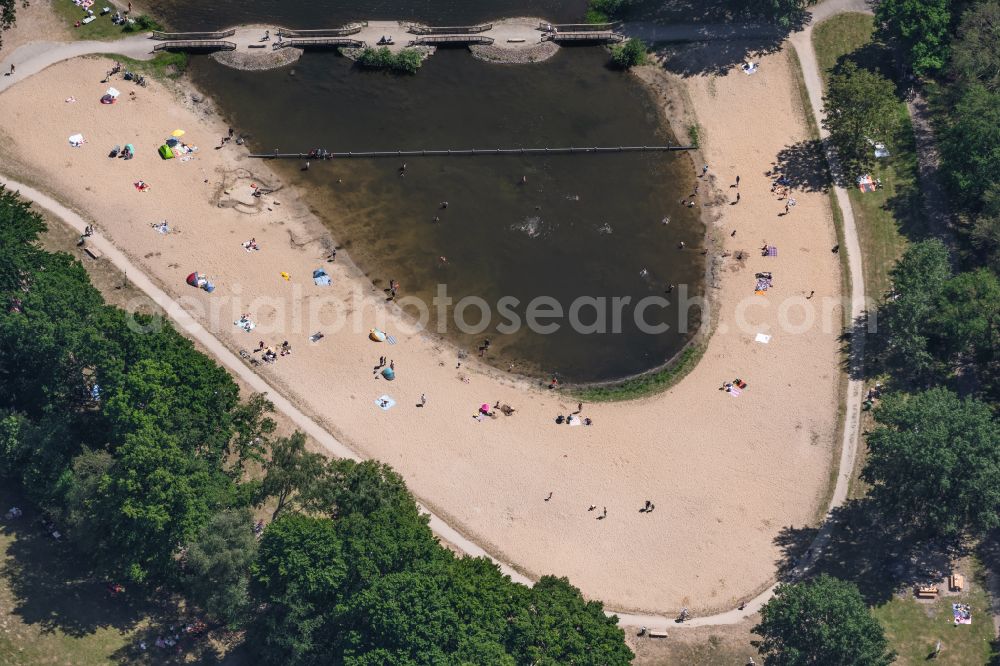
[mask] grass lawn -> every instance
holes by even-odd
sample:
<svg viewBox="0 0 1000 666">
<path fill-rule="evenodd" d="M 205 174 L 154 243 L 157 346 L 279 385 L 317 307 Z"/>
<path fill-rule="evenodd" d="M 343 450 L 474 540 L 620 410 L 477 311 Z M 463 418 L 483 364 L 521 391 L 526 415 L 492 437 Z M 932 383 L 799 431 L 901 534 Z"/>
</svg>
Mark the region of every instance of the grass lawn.
<svg viewBox="0 0 1000 666">
<path fill-rule="evenodd" d="M 862 262 L 868 296 L 878 301 L 889 288 L 888 272 L 911 240 L 922 238 L 925 233 L 925 224 L 917 179 L 917 160 L 913 133 L 905 103 L 900 101 L 898 111 L 901 121 L 897 134 L 887 145 L 893 156 L 879 161 L 872 171 L 872 176 L 882 180 L 884 189 L 862 194 L 855 186 L 848 189 L 858 230 L 862 253 Z M 850 13 L 835 16 L 817 25 L 813 32 L 813 43 L 821 70 L 826 74 L 846 56 L 856 61 L 859 65 L 890 73 L 887 52 L 872 43 L 873 21 L 870 15 Z"/>
<path fill-rule="evenodd" d="M 981 584 L 975 584 L 959 595 L 942 597 L 933 602 L 922 602 L 912 598 L 901 599 L 897 598 L 875 609 L 874 614 L 882 624 L 892 647 L 898 654 L 897 664 L 916 664 L 925 662 L 939 639 L 942 644 L 941 653 L 933 663 L 944 665 L 967 666 L 988 664 L 992 656 L 993 626 L 989 611 L 989 600 Z M 954 625 L 951 603 L 964 603 L 970 605 L 973 616 L 973 625 Z"/>
<path fill-rule="evenodd" d="M 74 27 L 75 23 L 87 17 L 86 12 L 69 0 L 51 0 L 53 11 L 58 18 L 63 19 L 74 37 L 81 40 L 95 40 L 108 41 L 122 38 L 135 32 L 125 32 L 122 25 L 116 25 L 111 21 L 116 9 L 113 4 L 96 0 L 92 8 L 97 19 L 88 24 Z M 102 16 L 100 12 L 105 6 L 111 7 L 112 11 Z M 135 18 L 137 14 L 133 13 L 131 17 Z"/>
<path fill-rule="evenodd" d="M 36 516 L 11 493 L 0 493 L 3 511 L 14 505 L 24 508 L 25 514 L 17 521 L 5 522 L 0 530 L 0 663 L 14 665 L 57 664 L 106 664 L 118 661 L 131 635 L 140 626 L 127 603 L 109 599 L 98 582 L 89 580 L 88 574 L 80 569 L 71 550 L 46 535 L 33 521 Z"/>
</svg>

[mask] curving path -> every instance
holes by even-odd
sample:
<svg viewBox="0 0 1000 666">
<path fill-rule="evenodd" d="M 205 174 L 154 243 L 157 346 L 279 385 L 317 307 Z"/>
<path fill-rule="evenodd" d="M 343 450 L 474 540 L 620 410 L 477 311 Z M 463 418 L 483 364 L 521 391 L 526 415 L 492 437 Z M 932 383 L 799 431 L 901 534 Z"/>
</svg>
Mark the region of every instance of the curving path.
<svg viewBox="0 0 1000 666">
<path fill-rule="evenodd" d="M 178 327 L 200 343 L 222 364 L 255 391 L 268 393 L 269 399 L 299 427 L 336 455 L 356 459 L 356 454 L 283 396 L 226 347 L 107 240 L 96 233 L 89 241 L 97 248 L 140 289 L 162 308 Z M 18 48 L 0 64 L 0 70 L 6 71 L 12 62 L 18 66 L 14 77 L 0 77 L 0 92 L 22 79 L 63 60 L 98 53 L 114 53 L 138 59 L 151 58 L 150 43 L 146 35 L 137 35 L 114 42 L 34 42 Z M 818 125 L 822 126 L 822 80 L 811 41 L 812 24 L 839 13 L 869 11 L 864 0 L 826 0 L 810 10 L 812 21 L 804 30 L 793 35 L 789 40 L 799 57 L 813 113 Z M 863 386 L 860 380 L 851 378 L 848 383 L 841 455 L 837 479 L 829 509 L 833 510 L 845 501 L 858 445 Z M 764 36 L 768 26 L 715 26 L 683 25 L 663 26 L 635 24 L 626 27 L 627 34 L 654 41 L 692 41 Z M 857 230 L 846 189 L 834 185 L 834 192 L 843 215 L 844 243 L 851 282 L 851 320 L 857 322 L 864 316 L 865 292 Z M 435 514 L 428 512 L 433 532 L 468 555 L 488 557 L 516 582 L 530 585 L 534 582 L 519 573 L 508 563 L 498 562 L 480 546 L 467 539 Z M 738 609 L 691 619 L 676 627 L 689 627 L 736 624 L 758 611 L 774 595 L 774 585 Z M 8 188 L 17 190 L 82 233 L 88 223 L 79 215 L 45 194 L 8 178 L 0 178 Z M 608 615 L 617 615 L 621 626 L 658 625 L 673 624 L 672 619 L 662 615 L 617 613 L 609 609 Z M 852 366 L 857 367 L 863 357 L 863 336 L 854 335 L 851 343 Z M 827 522 L 813 541 L 811 552 L 819 553 L 829 540 L 830 526 Z M 833 172 L 837 173 L 838 161 L 825 131 L 821 130 L 826 157 Z M 806 573 L 812 565 L 812 558 L 804 558 L 792 571 L 792 577 Z"/>
</svg>

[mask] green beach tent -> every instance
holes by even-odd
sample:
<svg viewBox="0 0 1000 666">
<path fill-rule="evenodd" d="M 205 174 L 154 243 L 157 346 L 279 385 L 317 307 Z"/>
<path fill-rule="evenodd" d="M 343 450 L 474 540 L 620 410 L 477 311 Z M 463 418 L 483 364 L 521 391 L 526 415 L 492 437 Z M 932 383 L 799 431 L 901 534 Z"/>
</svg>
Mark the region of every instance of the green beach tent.
<svg viewBox="0 0 1000 666">
<path fill-rule="evenodd" d="M 173 153 L 170 147 L 166 145 L 162 145 L 158 150 L 159 153 L 162 159 L 166 160 L 174 157 Z"/>
</svg>

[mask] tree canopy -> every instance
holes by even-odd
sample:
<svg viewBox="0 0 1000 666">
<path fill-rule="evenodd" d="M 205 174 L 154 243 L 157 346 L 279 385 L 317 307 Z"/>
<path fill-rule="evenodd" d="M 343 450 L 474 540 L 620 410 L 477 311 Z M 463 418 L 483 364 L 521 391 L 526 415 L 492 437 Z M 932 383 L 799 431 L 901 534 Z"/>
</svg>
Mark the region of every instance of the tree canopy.
<svg viewBox="0 0 1000 666">
<path fill-rule="evenodd" d="M 629 69 L 633 67 L 645 64 L 647 57 L 646 47 L 642 40 L 635 38 L 631 38 L 620 44 L 611 47 L 612 60 L 616 66 L 622 69 Z"/>
<path fill-rule="evenodd" d="M 818 0 L 736 0 L 734 4 L 744 13 L 754 17 L 760 17 L 778 24 L 784 27 L 790 27 L 802 19 L 805 10 L 808 6 L 816 4 Z"/>
<path fill-rule="evenodd" d="M 815 664 L 885 666 L 895 661 L 895 655 L 889 649 L 882 627 L 870 613 L 855 585 L 824 574 L 813 580 L 799 583 L 779 585 L 773 598 L 762 608 L 760 623 L 752 629 L 762 639 L 753 642 L 762 656 L 766 666 L 811 666 Z"/>
<path fill-rule="evenodd" d="M 951 69 L 952 73 L 968 82 L 978 82 L 991 91 L 996 91 L 1000 86 L 1000 0 L 986 0 L 971 5 L 962 16 L 957 32 L 957 37 L 952 46 Z"/>
<path fill-rule="evenodd" d="M 830 76 L 827 93 L 824 99 L 824 127 L 831 133 L 831 139 L 837 146 L 842 159 L 852 168 L 863 168 L 875 160 L 871 142 L 889 141 L 899 124 L 899 103 L 896 97 L 894 84 L 879 73 L 859 68 L 855 62 L 847 61 Z"/>
<path fill-rule="evenodd" d="M 273 440 L 272 403 L 259 394 L 240 404 L 237 385 L 227 373 L 169 325 L 135 316 L 105 305 L 80 264 L 67 254 L 45 252 L 36 244 L 43 220 L 15 195 L 0 190 L 0 476 L 5 484 L 18 486 L 103 576 L 137 582 L 136 589 L 160 587 L 185 594 L 189 606 L 232 628 L 245 629 L 252 660 L 262 664 L 525 663 L 627 664 L 632 656 L 614 620 L 605 617 L 600 602 L 587 601 L 564 579 L 544 579 L 533 590 L 514 583 L 486 559 L 457 558 L 437 541 L 400 475 L 380 462 L 331 461 L 306 449 L 306 437 L 299 431 Z M 258 547 L 248 510 L 253 503 L 275 507 Z M 263 479 L 244 478 L 260 464 Z"/>
<path fill-rule="evenodd" d="M 905 54 L 915 74 L 922 75 L 940 70 L 946 63 L 952 18 L 952 0 L 880 0 L 875 7 L 875 20 L 877 29 L 890 40 L 898 44 Z"/>
<path fill-rule="evenodd" d="M 889 395 L 875 413 L 878 427 L 867 436 L 869 455 L 861 477 L 873 486 L 871 494 L 887 517 L 934 535 L 954 536 L 967 531 L 978 535 L 1000 524 L 1000 429 L 988 405 L 974 399 L 962 399 L 947 389 L 933 388 L 914 395 Z"/>
<path fill-rule="evenodd" d="M 979 212 L 991 190 L 994 196 L 1000 197 L 1000 91 L 990 91 L 982 84 L 976 83 L 967 87 L 952 110 L 947 124 L 941 135 L 940 146 L 946 174 L 960 210 Z"/>
</svg>

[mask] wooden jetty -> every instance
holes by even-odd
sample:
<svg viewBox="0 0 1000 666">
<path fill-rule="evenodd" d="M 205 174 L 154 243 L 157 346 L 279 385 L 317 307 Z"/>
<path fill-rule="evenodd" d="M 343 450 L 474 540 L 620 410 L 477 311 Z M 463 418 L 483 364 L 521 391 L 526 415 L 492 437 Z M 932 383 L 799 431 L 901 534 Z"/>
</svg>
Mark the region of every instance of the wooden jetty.
<svg viewBox="0 0 1000 666">
<path fill-rule="evenodd" d="M 453 45 L 466 45 L 475 44 L 492 45 L 495 40 L 490 37 L 474 34 L 442 34 L 440 35 L 431 35 L 419 36 L 409 42 L 408 46 L 418 46 L 425 45 L 430 46 Z"/>
<path fill-rule="evenodd" d="M 571 147 L 549 148 L 521 148 L 414 150 L 333 152 L 322 150 L 316 150 L 304 153 L 282 153 L 277 150 L 271 153 L 251 154 L 250 158 L 269 159 L 314 159 L 373 158 L 470 156 L 507 156 L 532 155 L 589 154 L 635 153 L 640 152 L 668 152 L 694 150 L 695 146 L 665 145 L 652 146 Z"/>
<path fill-rule="evenodd" d="M 340 37 L 331 36 L 327 37 L 295 37 L 272 43 L 274 49 L 287 47 L 306 48 L 330 48 L 335 47 L 364 48 L 367 46 L 366 42 L 348 37 Z"/>
<path fill-rule="evenodd" d="M 277 34 L 283 38 L 305 38 L 328 37 L 340 37 L 349 36 L 361 32 L 364 28 L 368 26 L 368 21 L 359 21 L 351 23 L 339 28 L 298 30 L 282 28 L 278 30 Z"/>
<path fill-rule="evenodd" d="M 163 41 L 220 40 L 235 35 L 236 30 L 236 28 L 211 32 L 179 32 L 171 33 L 159 31 L 153 31 L 151 35 L 151 39 Z"/>
<path fill-rule="evenodd" d="M 192 51 L 196 50 L 215 51 L 231 51 L 236 49 L 237 45 L 233 42 L 218 40 L 189 39 L 191 40 L 177 40 L 163 41 L 155 45 L 153 49 L 155 51 L 175 50 Z"/>
<path fill-rule="evenodd" d="M 425 35 L 446 34 L 450 35 L 459 34 L 473 34 L 485 32 L 492 30 L 494 26 L 492 23 L 467 26 L 429 26 L 418 24 L 410 24 L 406 26 L 406 31 L 412 34 L 419 35 Z"/>
</svg>

